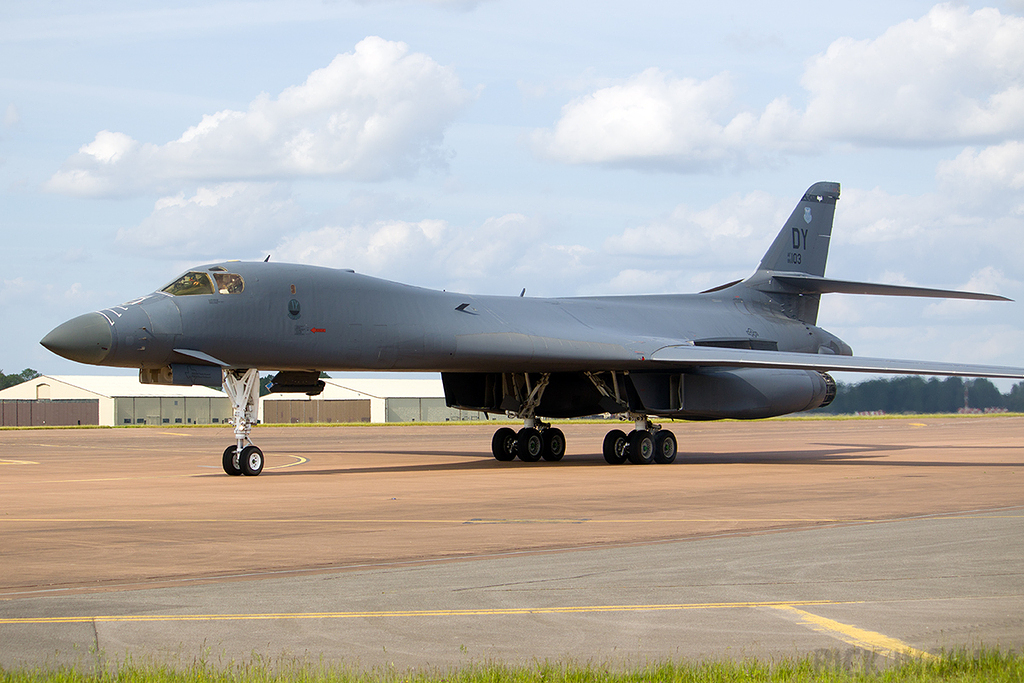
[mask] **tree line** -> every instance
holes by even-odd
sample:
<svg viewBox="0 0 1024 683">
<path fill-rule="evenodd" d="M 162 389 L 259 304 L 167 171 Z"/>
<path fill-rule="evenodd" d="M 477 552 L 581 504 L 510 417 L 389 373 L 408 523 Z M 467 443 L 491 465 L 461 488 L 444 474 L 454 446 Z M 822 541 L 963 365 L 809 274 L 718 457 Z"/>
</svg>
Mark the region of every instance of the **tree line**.
<svg viewBox="0 0 1024 683">
<path fill-rule="evenodd" d="M 919 376 L 901 376 L 892 378 L 875 379 L 853 384 L 837 382 L 837 397 L 828 407 L 816 409 L 814 413 L 839 414 L 848 414 L 879 411 L 892 414 L 909 413 L 955 413 L 964 408 L 981 410 L 1004 409 L 1010 412 L 1024 412 L 1024 381 L 1013 386 L 1008 394 L 1002 394 L 992 382 L 983 378 L 965 380 L 959 377 L 933 378 L 925 379 Z"/>
<path fill-rule="evenodd" d="M 19 384 L 25 381 L 33 379 L 39 376 L 39 373 L 32 369 L 28 368 L 19 373 L 6 375 L 0 369 L 0 390 Z"/>
</svg>

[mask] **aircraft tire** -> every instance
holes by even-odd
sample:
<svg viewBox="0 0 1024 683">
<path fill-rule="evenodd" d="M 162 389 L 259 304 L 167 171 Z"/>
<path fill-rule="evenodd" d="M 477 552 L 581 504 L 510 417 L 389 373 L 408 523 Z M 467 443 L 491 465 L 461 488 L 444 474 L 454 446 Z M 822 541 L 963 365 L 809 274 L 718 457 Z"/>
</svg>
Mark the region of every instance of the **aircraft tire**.
<svg viewBox="0 0 1024 683">
<path fill-rule="evenodd" d="M 650 432 L 643 430 L 634 430 L 629 434 L 628 455 L 629 459 L 632 463 L 642 465 L 654 462 L 654 442 Z"/>
<path fill-rule="evenodd" d="M 491 446 L 493 455 L 496 460 L 505 462 L 514 460 L 516 456 L 517 435 L 513 429 L 506 427 L 502 427 L 496 431 L 492 438 L 492 442 Z"/>
<path fill-rule="evenodd" d="M 257 476 L 262 472 L 264 465 L 264 456 L 261 450 L 255 446 L 249 446 L 243 449 L 239 457 L 239 464 L 242 474 L 249 476 Z"/>
<path fill-rule="evenodd" d="M 675 461 L 677 453 L 677 442 L 673 433 L 665 428 L 656 433 L 654 440 L 654 462 L 661 464 L 670 464 Z"/>
<path fill-rule="evenodd" d="M 240 476 L 242 473 L 241 469 L 237 466 L 235 464 L 234 458 L 237 446 L 235 445 L 230 446 L 223 452 L 222 463 L 225 473 L 231 476 Z"/>
<path fill-rule="evenodd" d="M 518 433 L 516 454 L 519 459 L 526 462 L 536 462 L 541 459 L 543 451 L 543 441 L 540 433 L 537 429 L 531 428 L 523 428 Z"/>
<path fill-rule="evenodd" d="M 603 454 L 607 463 L 615 465 L 624 463 L 627 457 L 628 442 L 626 434 L 620 430 L 612 430 L 606 434 L 603 444 Z"/>
<path fill-rule="evenodd" d="M 554 428 L 548 428 L 542 432 L 542 440 L 543 444 L 542 453 L 543 458 L 547 461 L 558 461 L 562 459 L 566 450 L 566 443 L 564 435 L 560 429 Z"/>
</svg>

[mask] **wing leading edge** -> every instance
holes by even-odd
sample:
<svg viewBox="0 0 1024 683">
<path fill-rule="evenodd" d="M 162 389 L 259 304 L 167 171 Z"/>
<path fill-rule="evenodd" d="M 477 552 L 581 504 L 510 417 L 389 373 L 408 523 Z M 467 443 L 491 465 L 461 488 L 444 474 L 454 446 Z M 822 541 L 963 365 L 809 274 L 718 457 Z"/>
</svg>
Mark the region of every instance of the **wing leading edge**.
<svg viewBox="0 0 1024 683">
<path fill-rule="evenodd" d="M 821 354 L 733 349 L 684 345 L 662 347 L 648 358 L 653 362 L 668 366 L 705 367 L 712 366 L 840 371 L 874 373 L 911 374 L 1024 379 L 1024 368 L 941 362 L 887 359 Z"/>
</svg>

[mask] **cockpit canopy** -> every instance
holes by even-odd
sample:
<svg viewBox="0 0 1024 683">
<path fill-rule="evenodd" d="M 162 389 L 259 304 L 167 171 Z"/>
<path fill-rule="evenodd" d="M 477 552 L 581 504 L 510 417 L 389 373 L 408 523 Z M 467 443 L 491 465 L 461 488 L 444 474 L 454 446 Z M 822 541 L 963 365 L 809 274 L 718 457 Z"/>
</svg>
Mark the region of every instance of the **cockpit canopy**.
<svg viewBox="0 0 1024 683">
<path fill-rule="evenodd" d="M 225 295 L 241 293 L 244 289 L 244 280 L 239 274 L 224 272 L 222 268 L 216 267 L 216 272 L 208 273 L 200 271 L 189 271 L 160 290 L 172 296 L 204 295 L 221 294 Z"/>
</svg>

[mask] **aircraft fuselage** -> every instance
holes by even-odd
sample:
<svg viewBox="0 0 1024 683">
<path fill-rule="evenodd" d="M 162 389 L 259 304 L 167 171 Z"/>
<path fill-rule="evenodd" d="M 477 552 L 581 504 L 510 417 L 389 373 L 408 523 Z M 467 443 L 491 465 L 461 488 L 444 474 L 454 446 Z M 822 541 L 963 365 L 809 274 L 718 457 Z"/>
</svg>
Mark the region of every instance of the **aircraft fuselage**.
<svg viewBox="0 0 1024 683">
<path fill-rule="evenodd" d="M 850 348 L 829 332 L 774 312 L 767 296 L 760 303 L 731 296 L 728 289 L 714 293 L 649 296 L 546 298 L 467 295 L 419 288 L 341 270 L 290 264 L 229 262 L 200 267 L 190 272 L 208 272 L 214 267 L 240 276 L 245 286 L 240 292 L 173 295 L 161 291 L 75 320 L 101 314 L 110 324 L 110 345 L 104 356 L 86 361 L 109 366 L 148 368 L 202 362 L 199 355 L 182 354 L 182 350 L 202 353 L 230 367 L 275 370 L 374 370 L 460 372 L 553 372 L 651 369 L 647 359 L 664 346 L 691 344 L 815 353 L 823 346 L 848 356 Z"/>
</svg>

